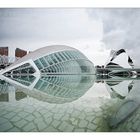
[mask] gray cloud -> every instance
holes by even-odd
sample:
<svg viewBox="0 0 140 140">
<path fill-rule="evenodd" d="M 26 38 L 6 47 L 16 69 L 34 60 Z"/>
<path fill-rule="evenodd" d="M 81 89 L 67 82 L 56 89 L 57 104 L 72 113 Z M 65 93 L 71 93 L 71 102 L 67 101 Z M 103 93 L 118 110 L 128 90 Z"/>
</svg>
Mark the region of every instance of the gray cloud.
<svg viewBox="0 0 140 140">
<path fill-rule="evenodd" d="M 90 17 L 93 18 L 99 18 L 103 23 L 103 28 L 104 32 L 103 39 L 102 41 L 106 44 L 106 48 L 112 49 L 116 49 L 125 48 L 128 52 L 134 59 L 136 64 L 140 66 L 139 58 L 140 52 L 140 9 L 133 9 L 127 8 L 129 9 L 89 9 L 88 12 Z"/>
<path fill-rule="evenodd" d="M 98 30 L 96 26 L 94 29 L 94 25 L 93 21 L 90 21 L 87 14 L 84 9 L 63 9 L 65 8 L 59 9 L 52 9 L 54 8 L 49 9 L 41 8 L 42 9 L 36 8 L 31 9 L 33 8 L 29 9 L 0 9 L 0 40 L 5 39 L 25 39 L 25 40 L 29 39 L 42 40 L 63 40 L 87 38 L 94 38 L 98 37 L 96 30 Z"/>
<path fill-rule="evenodd" d="M 102 24 L 96 19 L 90 18 L 85 8 L 33 8 L 27 9 L 29 8 L 9 9 L 5 8 L 5 9 L 0 8 L 0 46 L 9 46 L 10 51 L 10 56 L 13 56 L 15 48 L 18 47 L 22 49 L 34 51 L 33 50 L 49 45 L 58 44 L 68 45 L 76 48 L 83 52 L 88 57 L 95 62 L 99 63 L 100 62 L 105 60 L 99 56 L 97 61 L 96 57 L 96 52 L 98 52 L 99 45 L 95 45 L 102 37 Z M 105 53 L 101 53 L 101 55 L 103 54 Z M 85 47 L 88 46 L 90 47 Z"/>
<path fill-rule="evenodd" d="M 139 59 L 140 45 L 140 39 L 139 41 L 140 35 L 140 9 L 73 9 L 67 9 L 63 8 L 59 9 L 55 8 L 48 9 L 44 8 L 32 8 L 30 9 L 0 9 L 0 45 L 7 45 L 13 47 L 20 47 L 24 49 L 29 49 L 38 48 L 44 46 L 48 42 L 57 42 L 62 41 L 67 42 L 67 40 L 72 40 L 76 42 L 78 40 L 96 40 L 102 39 L 105 45 L 102 46 L 108 49 L 116 49 L 125 48 L 135 61 L 136 65 L 140 65 Z M 89 50 L 89 52 L 94 51 L 92 47 Z M 103 26 L 103 38 L 102 35 L 102 24 Z M 88 42 L 84 44 L 88 44 Z"/>
</svg>

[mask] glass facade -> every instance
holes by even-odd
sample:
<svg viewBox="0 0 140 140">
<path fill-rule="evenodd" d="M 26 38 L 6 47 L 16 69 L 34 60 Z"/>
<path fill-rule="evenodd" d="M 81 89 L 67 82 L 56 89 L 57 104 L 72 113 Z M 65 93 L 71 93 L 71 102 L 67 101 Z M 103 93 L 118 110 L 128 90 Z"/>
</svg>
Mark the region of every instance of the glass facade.
<svg viewBox="0 0 140 140">
<path fill-rule="evenodd" d="M 33 68 L 34 67 L 29 64 L 29 63 L 25 63 L 27 64 L 24 64 L 9 71 L 3 74 L 6 76 L 11 79 L 20 83 L 27 86 L 30 86 L 35 79 L 35 78 L 32 74 L 36 73 L 35 72 L 35 69 Z"/>
<path fill-rule="evenodd" d="M 35 59 L 34 60 L 20 65 L 4 73 L 4 75 L 9 77 L 14 80 L 19 82 L 27 86 L 29 86 L 34 78 L 33 79 L 33 74 L 44 75 L 71 75 L 90 74 L 95 74 L 93 65 L 83 54 L 76 50 L 64 50 L 66 51 L 62 51 L 54 52 L 48 55 L 43 55 L 42 57 L 40 56 Z M 32 58 L 31 56 L 30 60 Z"/>
<path fill-rule="evenodd" d="M 8 77 L 13 80 L 18 82 L 26 86 L 30 86 L 34 81 L 36 78 L 32 75 L 10 75 L 12 76 L 9 75 Z"/>
<path fill-rule="evenodd" d="M 0 79 L 0 95 L 3 94 L 9 93 L 8 92 L 8 88 L 9 84 L 5 82 L 5 81 Z"/>
<path fill-rule="evenodd" d="M 64 51 L 53 53 L 48 55 L 35 60 L 36 61 L 34 61 L 36 65 L 41 72 L 41 73 L 58 74 L 76 74 L 87 73 L 89 74 L 94 72 L 94 68 L 92 63 L 81 53 L 78 51 L 72 50 L 68 50 L 70 51 Z"/>
<path fill-rule="evenodd" d="M 47 75 L 49 76 L 45 75 L 47 76 L 42 76 L 38 81 L 34 87 L 36 89 L 47 94 L 48 95 L 61 98 L 74 99 L 81 97 L 93 84 L 95 79 L 94 76 L 82 75 Z"/>
<path fill-rule="evenodd" d="M 11 75 L 24 74 L 28 74 L 26 75 L 31 74 L 32 74 L 36 71 L 35 70 L 29 63 L 25 63 L 27 64 L 24 64 L 9 71 L 3 74 L 6 75 L 10 75 L 13 74 Z"/>
</svg>

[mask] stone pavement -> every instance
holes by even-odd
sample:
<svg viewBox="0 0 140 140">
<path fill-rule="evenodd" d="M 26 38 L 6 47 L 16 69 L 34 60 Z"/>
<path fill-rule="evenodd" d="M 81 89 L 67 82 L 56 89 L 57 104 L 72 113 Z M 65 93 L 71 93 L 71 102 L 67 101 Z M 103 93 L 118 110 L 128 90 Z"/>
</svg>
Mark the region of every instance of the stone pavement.
<svg viewBox="0 0 140 140">
<path fill-rule="evenodd" d="M 0 131 L 4 132 L 8 131 L 15 132 L 23 131 L 26 132 L 96 132 L 101 131 L 105 132 L 106 131 L 140 131 L 140 109 L 139 109 L 131 116 L 126 120 L 123 123 L 119 124 L 114 128 L 110 127 L 109 123 L 109 119 L 112 115 L 115 109 L 115 105 L 117 106 L 119 102 L 118 100 L 112 100 L 108 99 L 106 100 L 102 99 L 102 98 L 98 100 L 98 107 L 94 102 L 83 103 L 82 101 L 78 102 L 69 103 L 63 104 L 56 104 L 42 103 L 32 98 L 28 98 L 12 103 L 1 102 L 0 105 Z"/>
</svg>

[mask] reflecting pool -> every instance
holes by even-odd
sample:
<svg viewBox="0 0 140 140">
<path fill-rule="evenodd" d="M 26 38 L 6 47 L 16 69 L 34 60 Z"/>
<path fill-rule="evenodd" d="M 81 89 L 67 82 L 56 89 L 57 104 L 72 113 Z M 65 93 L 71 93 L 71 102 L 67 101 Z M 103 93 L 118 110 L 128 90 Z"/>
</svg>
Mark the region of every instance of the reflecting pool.
<svg viewBox="0 0 140 140">
<path fill-rule="evenodd" d="M 107 78 L 99 78 L 95 75 L 46 75 L 44 74 L 40 77 L 32 75 L 14 75 L 7 77 L 1 77 L 0 84 L 0 132 L 6 131 L 17 132 L 21 131 L 34 132 L 79 132 L 118 131 L 140 131 L 140 110 L 139 106 L 140 102 L 140 78 L 123 78 L 119 77 Z"/>
</svg>

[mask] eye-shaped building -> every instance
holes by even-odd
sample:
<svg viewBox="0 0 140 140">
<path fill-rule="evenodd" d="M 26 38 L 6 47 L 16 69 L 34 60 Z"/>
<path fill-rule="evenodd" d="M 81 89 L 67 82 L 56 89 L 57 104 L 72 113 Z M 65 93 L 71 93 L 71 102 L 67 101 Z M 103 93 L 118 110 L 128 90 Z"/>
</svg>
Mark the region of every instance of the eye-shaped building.
<svg viewBox="0 0 140 140">
<path fill-rule="evenodd" d="M 42 73 L 49 74 L 94 74 L 95 72 L 94 67 L 92 62 L 88 60 L 89 59 L 82 54 L 82 53 L 75 49 L 64 45 L 51 45 L 53 46 L 49 46 L 42 48 L 30 53 L 19 60 L 17 61 L 13 64 L 5 69 L 6 70 L 1 71 L 1 74 L 7 75 L 12 74 L 44 74 Z"/>
</svg>

